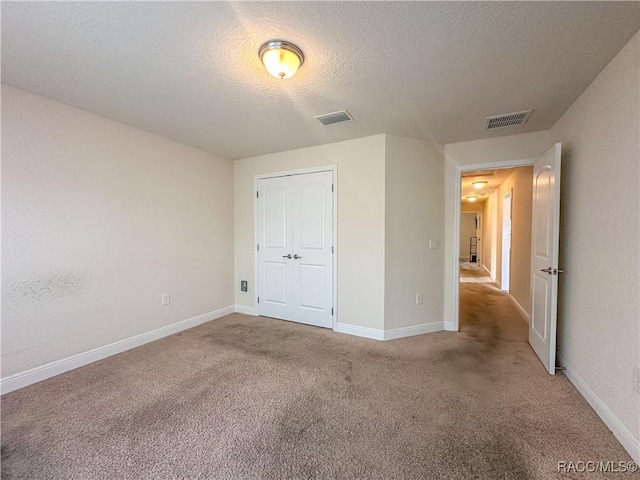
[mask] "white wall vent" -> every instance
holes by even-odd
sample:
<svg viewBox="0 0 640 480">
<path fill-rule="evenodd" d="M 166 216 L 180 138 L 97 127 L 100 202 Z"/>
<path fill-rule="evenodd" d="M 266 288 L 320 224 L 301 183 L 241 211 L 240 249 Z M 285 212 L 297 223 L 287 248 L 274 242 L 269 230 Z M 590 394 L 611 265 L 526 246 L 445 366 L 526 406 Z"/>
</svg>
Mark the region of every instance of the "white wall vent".
<svg viewBox="0 0 640 480">
<path fill-rule="evenodd" d="M 316 119 L 325 126 L 338 123 L 353 121 L 353 117 L 349 114 L 347 110 L 338 111 L 312 117 Z"/>
<path fill-rule="evenodd" d="M 475 177 L 492 176 L 495 174 L 495 170 L 480 170 L 476 171 L 468 171 L 462 172 L 462 177 Z"/>
<path fill-rule="evenodd" d="M 533 110 L 526 110 L 528 111 L 523 111 L 493 116 L 486 118 L 486 130 L 502 128 L 521 125 L 524 125 L 531 114 Z"/>
</svg>

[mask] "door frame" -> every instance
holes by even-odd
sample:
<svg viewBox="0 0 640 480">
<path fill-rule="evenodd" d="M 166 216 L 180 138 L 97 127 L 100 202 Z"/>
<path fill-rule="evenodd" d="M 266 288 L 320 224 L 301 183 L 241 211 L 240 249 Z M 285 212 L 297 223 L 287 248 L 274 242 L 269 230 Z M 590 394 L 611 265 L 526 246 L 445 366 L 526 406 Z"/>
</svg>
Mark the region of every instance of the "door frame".
<svg viewBox="0 0 640 480">
<path fill-rule="evenodd" d="M 332 291 L 333 298 L 332 305 L 333 310 L 332 325 L 332 330 L 335 330 L 339 315 L 337 282 L 338 264 L 337 260 L 338 256 L 337 230 L 338 228 L 337 215 L 338 207 L 338 184 L 337 165 L 320 166 L 259 174 L 254 175 L 253 190 L 256 194 L 253 198 L 254 236 L 254 244 L 256 247 L 254 250 L 254 296 L 255 312 L 256 316 L 260 316 L 260 305 L 257 300 L 259 292 L 259 253 L 257 247 L 259 243 L 258 218 L 258 181 L 262 179 L 317 173 L 330 171 L 333 175 L 333 209 L 332 214 L 333 232 L 333 236 L 332 240 L 334 249 L 332 257 L 333 266 Z"/>
<path fill-rule="evenodd" d="M 502 222 L 501 227 L 501 254 L 500 258 L 501 260 L 500 271 L 501 271 L 499 288 L 507 293 L 510 293 L 511 281 L 511 264 L 513 232 L 513 188 L 510 188 L 502 197 L 502 213 L 501 218 Z M 510 236 L 509 249 L 507 257 L 507 269 L 505 269 L 505 253 L 504 237 L 505 209 L 504 207 L 506 198 L 509 198 L 509 210 Z M 504 288 L 505 270 L 507 273 L 507 288 Z"/>
<path fill-rule="evenodd" d="M 482 241 L 482 235 L 483 223 L 482 214 L 484 212 L 478 211 L 461 211 L 460 213 L 461 217 L 464 214 L 476 214 L 476 237 L 478 238 L 478 242 L 477 247 L 480 248 L 480 244 Z M 477 257 L 478 261 L 477 262 L 481 268 L 482 266 L 481 249 L 477 251 Z"/>
<path fill-rule="evenodd" d="M 460 278 L 459 271 L 460 231 L 461 199 L 461 189 L 462 173 L 467 171 L 488 170 L 533 166 L 536 158 L 526 158 L 524 159 L 518 159 L 488 162 L 455 166 L 454 182 L 453 187 L 454 193 L 453 200 L 453 228 L 445 242 L 452 246 L 451 253 L 448 266 L 446 257 L 445 260 L 445 269 L 449 268 L 453 272 L 450 283 L 445 283 L 445 299 L 451 299 L 451 303 L 449 306 L 451 313 L 450 321 L 445 320 L 445 330 L 452 331 L 459 331 L 459 284 Z"/>
</svg>

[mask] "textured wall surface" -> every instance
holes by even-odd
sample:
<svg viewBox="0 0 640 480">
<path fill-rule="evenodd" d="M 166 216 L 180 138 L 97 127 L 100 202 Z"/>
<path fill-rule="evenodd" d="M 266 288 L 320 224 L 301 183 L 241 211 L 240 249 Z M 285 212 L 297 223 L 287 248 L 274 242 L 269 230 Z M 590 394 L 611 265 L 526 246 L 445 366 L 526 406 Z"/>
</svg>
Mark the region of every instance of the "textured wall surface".
<svg viewBox="0 0 640 480">
<path fill-rule="evenodd" d="M 640 442 L 640 394 L 633 390 L 633 367 L 640 367 L 640 193 L 640 155 L 639 84 L 640 34 L 636 34 L 550 131 L 554 140 L 563 142 L 560 266 L 566 270 L 560 278 L 559 325 L 559 352 L 631 434 Z"/>
<path fill-rule="evenodd" d="M 155 135 L 4 85 L 2 89 L 2 374 L 3 377 L 234 304 L 231 282 L 233 269 L 232 162 Z M 161 306 L 161 294 L 171 293 L 171 305 Z"/>
<path fill-rule="evenodd" d="M 253 307 L 256 299 L 254 280 L 255 237 L 254 230 L 254 175 L 337 164 L 338 214 L 338 313 L 340 322 L 378 329 L 383 329 L 384 312 L 385 170 L 385 134 L 360 139 L 234 161 L 235 257 L 235 286 L 239 286 L 241 280 L 249 280 L 249 291 L 245 293 L 236 288 L 236 304 Z"/>
<path fill-rule="evenodd" d="M 443 153 L 442 146 L 421 141 L 392 135 L 386 135 L 386 167 L 385 188 L 386 192 L 385 255 L 385 329 L 389 329 L 433 323 L 442 322 L 444 258 L 442 243 L 444 228 Z M 429 249 L 429 238 L 439 241 L 439 249 Z M 423 293 L 423 304 L 416 306 L 416 293 Z"/>
</svg>

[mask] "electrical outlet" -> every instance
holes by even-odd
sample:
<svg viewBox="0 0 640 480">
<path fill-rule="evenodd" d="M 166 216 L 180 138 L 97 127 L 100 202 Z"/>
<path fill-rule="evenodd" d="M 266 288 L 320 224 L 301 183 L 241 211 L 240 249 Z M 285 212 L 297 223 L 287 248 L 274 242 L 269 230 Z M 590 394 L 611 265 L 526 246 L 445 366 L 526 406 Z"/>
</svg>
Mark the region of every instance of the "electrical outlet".
<svg viewBox="0 0 640 480">
<path fill-rule="evenodd" d="M 170 294 L 168 293 L 164 293 L 166 294 L 162 294 L 161 301 L 163 306 L 169 305 L 171 301 Z"/>
<path fill-rule="evenodd" d="M 417 293 L 416 296 L 416 304 L 419 305 L 423 304 L 423 294 L 421 293 Z"/>
<path fill-rule="evenodd" d="M 634 367 L 634 381 L 633 386 L 634 384 L 634 390 L 638 393 L 640 393 L 640 368 L 636 367 Z"/>
<path fill-rule="evenodd" d="M 438 249 L 438 240 L 437 238 L 435 239 L 429 239 L 429 249 Z"/>
</svg>

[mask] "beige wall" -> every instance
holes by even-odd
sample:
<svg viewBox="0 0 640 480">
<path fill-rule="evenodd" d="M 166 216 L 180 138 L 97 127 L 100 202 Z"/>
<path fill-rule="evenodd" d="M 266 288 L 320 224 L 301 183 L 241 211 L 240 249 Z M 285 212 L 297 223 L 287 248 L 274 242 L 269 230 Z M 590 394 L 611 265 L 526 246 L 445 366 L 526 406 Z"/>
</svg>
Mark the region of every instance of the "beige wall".
<svg viewBox="0 0 640 480">
<path fill-rule="evenodd" d="M 560 279 L 558 350 L 565 364 L 578 375 L 628 433 L 627 450 L 635 442 L 635 459 L 640 461 L 640 394 L 633 390 L 633 367 L 640 367 L 640 293 L 639 289 L 640 253 L 640 167 L 639 74 L 640 38 L 637 33 L 631 40 L 551 129 L 552 139 L 563 143 L 560 266 L 566 270 Z"/>
<path fill-rule="evenodd" d="M 338 320 L 342 323 L 378 329 L 384 328 L 385 191 L 385 134 L 365 138 L 238 160 L 234 161 L 234 184 L 235 280 L 234 284 L 236 304 L 249 307 L 255 307 L 254 262 L 255 239 L 254 232 L 254 175 L 319 166 L 337 165 L 337 178 L 338 200 L 337 210 L 338 232 L 337 258 L 338 268 Z M 240 292 L 239 285 L 241 280 L 249 281 L 249 292 Z"/>
<path fill-rule="evenodd" d="M 385 278 L 385 329 L 438 323 L 442 329 L 443 289 L 442 280 L 444 265 L 443 248 L 429 249 L 429 239 L 437 239 L 441 245 L 444 231 L 443 151 L 441 146 L 417 140 L 386 134 L 386 171 Z M 423 293 L 423 305 L 416 305 L 416 293 Z"/>
<path fill-rule="evenodd" d="M 513 173 L 503 182 L 497 190 L 496 203 L 497 207 L 496 226 L 496 254 L 495 258 L 496 272 L 496 280 L 500 286 L 502 282 L 502 233 L 503 211 L 503 197 L 512 189 L 512 237 L 510 271 L 510 293 L 529 316 L 531 312 L 531 238 L 532 216 L 532 197 L 533 171 L 532 167 L 521 167 L 515 169 Z"/>
<path fill-rule="evenodd" d="M 202 151 L 20 90 L 2 85 L 2 371 L 3 377 L 232 305 L 233 238 L 232 193 L 232 162 Z M 161 306 L 161 294 L 171 293 L 171 305 Z"/>
<path fill-rule="evenodd" d="M 471 203 L 465 202 L 461 202 L 461 212 L 483 212 L 484 210 L 484 206 L 486 201 L 484 202 L 475 202 Z"/>
</svg>

